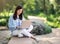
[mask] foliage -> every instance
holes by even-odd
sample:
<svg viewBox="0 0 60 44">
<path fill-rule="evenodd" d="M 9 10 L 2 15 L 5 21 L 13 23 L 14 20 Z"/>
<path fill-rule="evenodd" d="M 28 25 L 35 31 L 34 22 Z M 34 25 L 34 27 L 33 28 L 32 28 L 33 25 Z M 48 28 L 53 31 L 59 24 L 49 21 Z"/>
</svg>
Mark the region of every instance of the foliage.
<svg viewBox="0 0 60 44">
<path fill-rule="evenodd" d="M 53 28 L 60 28 L 60 14 L 53 14 L 47 15 L 43 13 L 41 13 L 37 16 L 43 17 L 47 19 L 47 24 Z"/>
<path fill-rule="evenodd" d="M 60 27 L 60 0 L 55 0 L 49 1 L 51 0 L 13 0 L 15 1 L 11 0 L 0 0 L 0 9 L 1 7 L 0 12 L 0 25 L 8 25 L 5 23 L 7 23 L 9 16 L 13 14 L 15 9 L 17 5 L 22 5 L 24 9 L 23 8 L 24 12 L 25 13 L 23 13 L 26 19 L 27 18 L 28 20 L 27 15 L 29 15 L 38 16 L 47 18 L 47 24 L 48 24 L 52 27 L 56 27 L 54 28 L 59 27 Z M 53 1 L 54 1 L 55 2 L 51 2 Z M 3 21 L 1 20 L 4 19 Z"/>
</svg>

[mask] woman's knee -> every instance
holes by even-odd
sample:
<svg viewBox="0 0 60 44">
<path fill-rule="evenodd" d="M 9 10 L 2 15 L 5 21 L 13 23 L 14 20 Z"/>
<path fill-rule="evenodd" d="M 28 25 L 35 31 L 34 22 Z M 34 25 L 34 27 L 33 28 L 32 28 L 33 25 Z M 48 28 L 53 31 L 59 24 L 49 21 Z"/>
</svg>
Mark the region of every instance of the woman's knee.
<svg viewBox="0 0 60 44">
<path fill-rule="evenodd" d="M 33 29 L 33 25 L 30 25 L 30 28 Z"/>
<path fill-rule="evenodd" d="M 31 32 L 33 28 L 33 25 L 29 25 L 31 26 L 26 30 L 29 32 Z"/>
</svg>

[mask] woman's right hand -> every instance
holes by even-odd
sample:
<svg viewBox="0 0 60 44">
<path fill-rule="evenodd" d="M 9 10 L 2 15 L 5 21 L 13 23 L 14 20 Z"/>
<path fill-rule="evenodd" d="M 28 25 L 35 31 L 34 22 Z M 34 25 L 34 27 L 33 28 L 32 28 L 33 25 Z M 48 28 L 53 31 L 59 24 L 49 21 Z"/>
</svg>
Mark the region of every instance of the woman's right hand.
<svg viewBox="0 0 60 44">
<path fill-rule="evenodd" d="M 16 26 L 16 30 L 18 27 L 19 26 Z"/>
<path fill-rule="evenodd" d="M 16 30 L 17 29 L 21 26 L 16 26 Z"/>
</svg>

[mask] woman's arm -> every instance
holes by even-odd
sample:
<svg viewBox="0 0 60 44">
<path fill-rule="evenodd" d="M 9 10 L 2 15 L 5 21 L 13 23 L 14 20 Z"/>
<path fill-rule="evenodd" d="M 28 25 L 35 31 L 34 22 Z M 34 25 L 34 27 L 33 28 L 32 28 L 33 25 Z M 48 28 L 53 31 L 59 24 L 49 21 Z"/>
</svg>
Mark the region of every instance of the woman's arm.
<svg viewBox="0 0 60 44">
<path fill-rule="evenodd" d="M 11 15 L 8 22 L 8 27 L 11 28 L 16 28 L 16 27 L 13 23 L 13 17 Z"/>
</svg>

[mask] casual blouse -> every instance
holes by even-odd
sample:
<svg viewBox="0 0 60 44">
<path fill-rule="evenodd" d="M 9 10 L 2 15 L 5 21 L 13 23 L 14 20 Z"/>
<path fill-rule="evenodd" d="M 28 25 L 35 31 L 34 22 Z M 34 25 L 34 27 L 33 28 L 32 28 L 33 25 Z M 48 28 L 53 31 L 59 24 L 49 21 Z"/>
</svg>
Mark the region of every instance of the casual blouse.
<svg viewBox="0 0 60 44">
<path fill-rule="evenodd" d="M 18 15 L 16 20 L 13 19 L 13 15 L 11 16 L 10 17 L 8 23 L 8 27 L 11 28 L 16 28 L 16 26 L 20 26 L 22 24 L 22 20 L 19 19 L 19 17 Z M 23 16 L 23 20 L 26 20 L 24 18 Z"/>
</svg>

